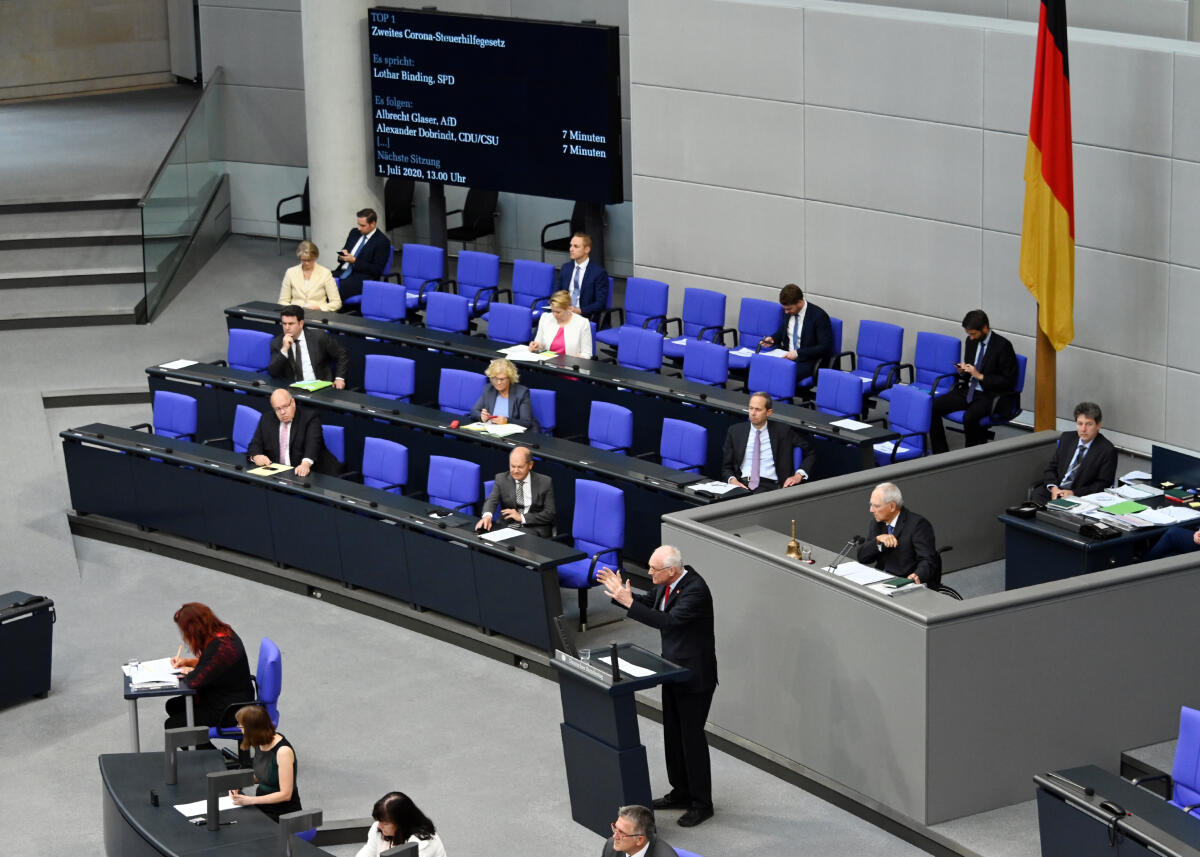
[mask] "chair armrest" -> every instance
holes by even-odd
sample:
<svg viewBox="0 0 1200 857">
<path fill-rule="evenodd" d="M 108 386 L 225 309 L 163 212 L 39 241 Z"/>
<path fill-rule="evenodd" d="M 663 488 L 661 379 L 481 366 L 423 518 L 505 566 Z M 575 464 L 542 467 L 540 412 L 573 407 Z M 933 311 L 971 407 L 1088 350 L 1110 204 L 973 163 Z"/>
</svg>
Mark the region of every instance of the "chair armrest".
<svg viewBox="0 0 1200 857">
<path fill-rule="evenodd" d="M 614 307 L 602 310 L 598 322 L 598 329 L 607 329 L 612 327 L 611 320 L 613 314 L 617 314 L 620 319 L 620 325 L 624 325 L 624 310 L 620 307 Z"/>
<path fill-rule="evenodd" d="M 720 344 L 723 344 L 724 338 L 724 329 L 719 325 L 713 325 L 700 328 L 697 334 L 697 339 L 703 341 L 706 331 L 717 331 L 710 341 L 716 344 L 719 337 L 721 341 Z"/>
<path fill-rule="evenodd" d="M 1200 808 L 1200 803 L 1198 803 L 1183 807 L 1182 811 L 1186 814 L 1190 814 L 1194 809 Z"/>
<path fill-rule="evenodd" d="M 956 372 L 939 375 L 935 378 L 931 387 L 931 395 L 934 396 L 938 395 L 938 389 L 942 381 L 946 379 L 952 379 L 952 383 L 949 385 L 949 389 L 953 389 L 958 379 L 958 373 Z"/>
<path fill-rule="evenodd" d="M 436 291 L 443 291 L 443 286 L 448 287 L 447 291 L 452 294 L 458 294 L 458 281 L 453 278 L 447 278 L 443 280 Z"/>
<path fill-rule="evenodd" d="M 551 541 L 567 544 L 571 543 L 573 536 L 569 533 L 556 534 L 551 539 Z"/>
<path fill-rule="evenodd" d="M 223 442 L 232 442 L 232 437 L 215 437 L 200 441 L 202 445 L 214 445 Z"/>
<path fill-rule="evenodd" d="M 485 293 L 492 292 L 496 292 L 497 287 L 481 287 L 476 293 L 472 302 L 471 309 L 472 316 L 478 313 L 480 299 Z M 494 298 L 489 298 L 489 302 Z"/>
<path fill-rule="evenodd" d="M 426 280 L 420 285 L 418 292 L 418 298 L 419 302 L 424 302 L 426 290 L 430 284 L 435 284 L 434 292 L 440 290 L 441 282 L 440 278 L 436 278 L 432 279 Z"/>
<path fill-rule="evenodd" d="M 614 546 L 610 547 L 606 546 L 592 555 L 588 576 L 588 581 L 595 581 L 595 573 L 596 567 L 602 554 L 612 551 L 616 553 L 616 565 L 618 568 L 622 567 L 622 548 Z"/>
<path fill-rule="evenodd" d="M 873 388 L 878 385 L 881 371 L 886 368 L 898 366 L 899 364 L 894 361 L 891 361 L 879 364 L 873 374 L 872 381 L 871 383 Z M 892 370 L 889 368 L 888 379 L 891 379 Z"/>
<path fill-rule="evenodd" d="M 447 222 L 451 216 L 455 214 L 460 214 L 460 221 L 462 218 L 463 210 L 462 208 L 451 210 L 446 212 L 445 217 Z"/>
<path fill-rule="evenodd" d="M 681 336 L 683 332 L 682 319 L 678 317 L 669 318 L 664 319 L 662 326 L 665 333 L 669 336 L 669 326 L 671 323 L 675 323 L 677 327 L 676 337 Z"/>
<path fill-rule="evenodd" d="M 128 427 L 132 430 L 137 430 L 146 429 L 150 434 L 154 434 L 153 427 L 151 423 L 139 423 Z"/>
<path fill-rule="evenodd" d="M 659 322 L 655 326 L 656 332 L 662 333 L 666 318 L 664 315 L 656 315 L 654 316 L 650 316 L 644 321 L 642 329 L 648 329 L 651 321 L 655 321 Z"/>
<path fill-rule="evenodd" d="M 555 221 L 545 225 L 541 231 L 540 242 L 544 245 L 546 238 L 547 231 L 554 227 L 570 223 L 569 219 Z"/>
<path fill-rule="evenodd" d="M 393 271 L 387 274 L 380 275 L 378 279 L 381 281 L 389 282 L 393 281 L 398 284 L 402 281 L 402 272 Z"/>
<path fill-rule="evenodd" d="M 283 204 L 292 200 L 303 200 L 303 194 L 295 194 L 282 199 L 277 203 L 276 212 L 276 219 L 278 220 L 281 215 Z"/>
<path fill-rule="evenodd" d="M 497 288 L 497 292 L 494 300 L 501 301 L 504 295 L 508 295 L 508 300 L 503 302 L 513 303 L 513 293 L 510 286 L 501 285 Z"/>
<path fill-rule="evenodd" d="M 212 365 L 226 367 L 228 367 L 228 361 L 220 359 L 213 361 Z"/>
<path fill-rule="evenodd" d="M 913 432 L 900 435 L 894 442 L 891 457 L 891 463 L 895 463 L 898 450 L 903 439 L 907 437 L 920 437 L 923 452 L 927 452 L 926 433 L 922 432 Z"/>
<path fill-rule="evenodd" d="M 458 512 L 464 509 L 473 508 L 475 504 L 473 501 L 454 506 L 450 511 Z"/>
<path fill-rule="evenodd" d="M 841 363 L 841 359 L 844 357 L 848 357 L 850 361 L 850 368 L 852 372 L 857 369 L 857 357 L 856 352 L 850 351 L 844 351 L 834 355 L 831 359 L 831 364 L 829 368 L 833 368 L 835 362 L 840 369 Z"/>
<path fill-rule="evenodd" d="M 1006 402 L 1015 398 L 1015 405 L 1019 407 L 1020 394 L 1015 391 L 1010 391 L 1000 394 L 993 400 L 990 417 L 994 419 L 997 418 L 1005 420 L 1011 419 L 1016 414 L 1006 415 L 1001 415 L 1000 407 L 1002 402 Z M 1011 413 L 1015 408 L 1012 406 L 1004 408 L 1005 412 Z"/>
<path fill-rule="evenodd" d="M 732 333 L 734 340 L 734 346 L 736 347 L 738 340 L 738 332 L 736 328 L 720 328 L 719 334 L 720 344 L 724 345 L 725 341 L 725 333 Z"/>
<path fill-rule="evenodd" d="M 359 477 L 360 483 L 362 475 L 360 471 L 350 470 L 352 471 L 345 471 L 338 474 L 339 478 L 350 480 L 353 477 Z"/>
<path fill-rule="evenodd" d="M 897 365 L 894 371 L 897 381 L 902 383 L 903 379 L 903 371 L 908 368 L 909 374 L 909 379 L 908 383 L 912 384 L 915 380 L 915 366 L 911 363 L 902 363 Z M 889 380 L 889 387 L 893 383 Z"/>
<path fill-rule="evenodd" d="M 578 441 L 587 442 L 587 436 L 583 434 L 575 434 L 568 436 L 564 437 L 563 440 L 574 441 Z"/>
</svg>

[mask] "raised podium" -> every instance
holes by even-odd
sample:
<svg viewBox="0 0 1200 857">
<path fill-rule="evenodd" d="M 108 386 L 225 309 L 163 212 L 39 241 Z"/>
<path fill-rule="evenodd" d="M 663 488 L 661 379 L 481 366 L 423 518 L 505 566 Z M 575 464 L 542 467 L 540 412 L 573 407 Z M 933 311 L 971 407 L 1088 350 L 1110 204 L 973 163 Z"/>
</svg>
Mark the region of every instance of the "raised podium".
<svg viewBox="0 0 1200 857">
<path fill-rule="evenodd" d="M 614 681 L 609 649 L 595 649 L 588 663 L 558 650 L 551 662 L 558 673 L 564 720 L 561 731 L 573 820 L 604 837 L 611 835 L 610 823 L 616 818 L 618 806 L 636 804 L 650 807 L 652 800 L 645 746 L 641 745 L 634 692 L 669 682 L 683 681 L 690 677 L 690 671 L 634 644 L 620 644 L 618 648 L 619 680 Z"/>
</svg>

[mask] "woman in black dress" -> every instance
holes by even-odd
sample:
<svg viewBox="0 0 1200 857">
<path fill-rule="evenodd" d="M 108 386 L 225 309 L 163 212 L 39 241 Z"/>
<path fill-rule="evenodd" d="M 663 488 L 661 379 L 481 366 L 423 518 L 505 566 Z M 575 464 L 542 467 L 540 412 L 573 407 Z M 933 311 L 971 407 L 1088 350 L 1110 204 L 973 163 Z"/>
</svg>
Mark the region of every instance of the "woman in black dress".
<svg viewBox="0 0 1200 857">
<path fill-rule="evenodd" d="M 236 720 L 243 733 L 242 750 L 254 749 L 253 766 L 257 789 L 255 795 L 246 795 L 237 790 L 229 792 L 234 803 L 240 806 L 254 805 L 277 823 L 281 814 L 302 810 L 297 784 L 298 767 L 294 749 L 283 735 L 276 732 L 264 707 L 253 705 L 238 709 Z"/>
</svg>

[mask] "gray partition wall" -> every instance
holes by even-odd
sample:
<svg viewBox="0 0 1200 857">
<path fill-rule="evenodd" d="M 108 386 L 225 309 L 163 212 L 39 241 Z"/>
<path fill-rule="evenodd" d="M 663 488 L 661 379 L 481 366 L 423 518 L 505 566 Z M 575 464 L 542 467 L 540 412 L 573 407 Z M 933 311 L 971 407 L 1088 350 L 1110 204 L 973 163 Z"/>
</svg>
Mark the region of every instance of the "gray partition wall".
<svg viewBox="0 0 1200 857">
<path fill-rule="evenodd" d="M 910 356 L 918 329 L 960 336 L 963 312 L 981 305 L 1021 353 L 1033 357 L 1034 303 L 1017 276 L 1026 143 L 1036 32 L 1034 23 L 815 0 L 728 2 L 724 0 L 633 0 L 630 10 L 636 273 L 669 281 L 676 308 L 686 285 L 725 290 L 731 322 L 742 296 L 774 299 L 782 283 L 797 282 L 819 304 L 846 322 L 846 347 L 853 346 L 859 319 L 891 320 L 906 327 L 906 356 Z M 1200 302 L 1200 66 L 1200 49 L 1193 43 L 1074 28 L 1070 29 L 1077 247 L 1076 342 L 1058 356 L 1060 416 L 1084 398 L 1103 403 L 1109 429 L 1188 447 L 1200 410 L 1200 348 L 1188 329 Z"/>
<path fill-rule="evenodd" d="M 1033 772 L 1090 763 L 1115 771 L 1121 750 L 1173 737 L 1180 705 L 1200 703 L 1191 653 L 1200 642 L 1200 629 L 1191 617 L 1200 589 L 1200 566 L 1194 558 L 1170 559 L 959 601 L 925 590 L 890 598 L 818 570 L 851 534 L 866 532 L 869 489 L 884 475 L 901 485 L 907 505 L 931 519 L 940 544 L 953 543 L 947 570 L 1003 558 L 1003 530 L 995 517 L 1038 477 L 1054 446 L 1055 434 L 1047 432 L 887 468 L 663 517 L 664 542 L 676 544 L 709 582 L 714 595 L 720 681 L 709 724 L 750 751 L 792 767 L 902 821 L 931 824 L 1030 799 Z M 818 565 L 804 566 L 784 556 L 792 518 L 800 539 L 816 545 Z"/>
</svg>

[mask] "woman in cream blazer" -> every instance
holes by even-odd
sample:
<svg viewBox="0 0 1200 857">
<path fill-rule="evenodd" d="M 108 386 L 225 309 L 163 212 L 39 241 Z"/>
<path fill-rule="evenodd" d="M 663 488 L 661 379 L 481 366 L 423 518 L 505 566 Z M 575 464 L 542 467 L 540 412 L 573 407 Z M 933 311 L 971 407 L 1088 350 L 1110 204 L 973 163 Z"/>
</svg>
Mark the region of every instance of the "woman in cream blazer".
<svg viewBox="0 0 1200 857">
<path fill-rule="evenodd" d="M 319 252 L 314 242 L 304 240 L 299 245 L 296 254 L 301 263 L 285 271 L 278 300 L 280 306 L 297 305 L 307 309 L 336 313 L 342 307 L 342 301 L 335 281 L 329 268 L 316 264 Z"/>
<path fill-rule="evenodd" d="M 587 317 L 573 311 L 569 292 L 561 290 L 554 293 L 549 300 L 550 310 L 540 315 L 535 340 L 529 344 L 532 351 L 552 350 L 567 356 L 589 359 L 593 356 L 593 346 L 591 326 Z M 557 343 L 560 330 L 562 334 L 561 347 Z"/>
</svg>

